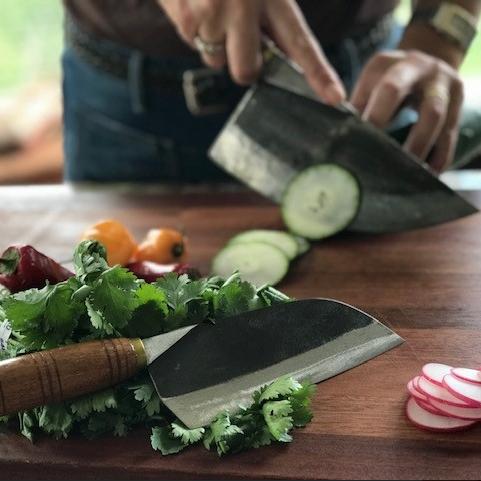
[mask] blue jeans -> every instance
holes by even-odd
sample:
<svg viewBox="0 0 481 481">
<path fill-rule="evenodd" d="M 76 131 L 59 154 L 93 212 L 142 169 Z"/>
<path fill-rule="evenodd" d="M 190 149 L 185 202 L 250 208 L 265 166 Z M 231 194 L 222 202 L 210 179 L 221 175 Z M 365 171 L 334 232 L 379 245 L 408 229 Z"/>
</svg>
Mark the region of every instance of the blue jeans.
<svg viewBox="0 0 481 481">
<path fill-rule="evenodd" d="M 111 75 L 81 59 L 73 49 L 66 46 L 62 60 L 63 74 L 65 176 L 67 180 L 76 181 L 182 182 L 221 181 L 233 180 L 208 159 L 206 152 L 228 117 L 230 112 L 199 117 L 192 116 L 186 106 L 184 98 L 180 91 L 170 92 L 156 86 L 144 83 L 135 76 L 127 80 Z M 356 43 L 348 39 L 333 48 L 325 51 L 349 90 L 354 83 L 365 61 L 357 49 Z M 179 59 L 155 59 L 156 64 L 166 71 L 179 73 L 179 78 L 185 69 L 201 67 L 197 60 Z M 99 40 L 103 47 L 134 60 L 138 57 L 138 53 L 103 40 Z M 391 48 L 395 46 L 401 34 L 400 28 L 393 28 L 388 38 L 378 45 L 376 49 Z"/>
</svg>

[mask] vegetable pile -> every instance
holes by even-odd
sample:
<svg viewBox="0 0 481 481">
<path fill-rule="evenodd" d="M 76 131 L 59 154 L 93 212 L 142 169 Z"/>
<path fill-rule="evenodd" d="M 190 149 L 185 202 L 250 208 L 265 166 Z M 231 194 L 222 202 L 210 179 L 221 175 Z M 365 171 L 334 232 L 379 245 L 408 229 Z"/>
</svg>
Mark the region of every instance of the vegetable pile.
<svg viewBox="0 0 481 481">
<path fill-rule="evenodd" d="M 269 286 L 258 288 L 234 274 L 228 278 L 212 277 L 194 280 L 187 274 L 168 273 L 151 284 L 138 278 L 124 266 L 108 264 L 106 250 L 98 241 L 87 240 L 80 243 L 74 253 L 75 274 L 60 282 L 11 294 L 5 289 L 0 290 L 0 323 L 10 323 L 12 331 L 4 350 L 0 350 L 0 359 L 5 359 L 31 352 L 89 340 L 116 337 L 148 337 L 189 325 L 264 307 L 289 300 L 284 294 Z M 209 426 L 189 430 L 162 404 L 146 371 L 135 378 L 107 390 L 55 405 L 43 406 L 18 414 L 19 431 L 31 440 L 37 432 L 43 432 L 58 438 L 65 438 L 74 433 L 80 433 L 89 438 L 108 433 L 123 436 L 136 426 L 142 425 L 151 427 L 151 446 L 165 454 L 177 453 L 189 445 L 202 442 L 207 449 L 215 450 L 221 455 L 276 442 L 291 442 L 291 429 L 306 425 L 311 419 L 310 400 L 315 388 L 311 385 L 302 385 L 289 378 L 281 378 L 255 392 L 251 406 L 242 408 L 236 413 L 221 412 Z M 12 416 L 1 420 L 14 422 L 16 417 Z"/>
<path fill-rule="evenodd" d="M 409 381 L 407 388 L 410 395 L 406 407 L 406 413 L 408 418 L 413 424 L 422 429 L 440 432 L 459 431 L 472 426 L 481 419 L 481 371 L 476 369 L 460 368 L 454 368 L 448 365 L 436 363 L 430 363 L 423 366 L 421 375 L 416 377 Z"/>
</svg>

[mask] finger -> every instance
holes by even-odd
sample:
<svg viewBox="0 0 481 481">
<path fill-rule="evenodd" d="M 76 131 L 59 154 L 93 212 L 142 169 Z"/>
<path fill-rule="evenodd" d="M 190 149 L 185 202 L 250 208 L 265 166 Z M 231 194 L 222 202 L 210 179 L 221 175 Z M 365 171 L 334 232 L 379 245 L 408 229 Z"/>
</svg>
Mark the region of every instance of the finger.
<svg viewBox="0 0 481 481">
<path fill-rule="evenodd" d="M 425 71 L 416 65 L 401 61 L 390 67 L 378 80 L 376 84 L 370 86 L 371 91 L 362 114 L 362 118 L 380 128 L 385 128 L 389 123 L 403 102 L 412 92 L 415 86 L 425 75 Z"/>
<path fill-rule="evenodd" d="M 439 78 L 435 81 L 429 81 L 425 96 L 422 98 L 419 110 L 419 116 L 418 120 L 411 130 L 404 144 L 405 149 L 422 160 L 425 160 L 436 141 L 446 121 L 449 102 L 449 91 L 448 80 L 445 78 Z M 430 89 L 433 93 L 432 95 L 428 94 Z"/>
<path fill-rule="evenodd" d="M 440 172 L 446 169 L 452 161 L 454 156 L 456 146 L 459 134 L 459 125 L 463 100 L 463 91 L 462 84 L 456 81 L 451 90 L 451 97 L 445 124 L 441 131 L 437 142 L 429 159 L 429 163 L 435 171 Z"/>
<path fill-rule="evenodd" d="M 360 112 L 363 112 L 373 91 L 375 86 L 379 84 L 379 80 L 386 70 L 394 63 L 402 59 L 402 55 L 401 52 L 392 52 L 386 53 L 382 52 L 372 57 L 367 63 L 363 69 L 354 87 L 350 100 L 351 104 Z"/>
<path fill-rule="evenodd" d="M 198 29 L 197 34 L 203 42 L 219 45 L 225 45 L 225 28 L 221 19 L 221 17 L 213 12 L 209 16 L 205 16 Z M 221 69 L 226 63 L 226 55 L 224 49 L 211 54 L 205 52 L 201 52 L 201 57 L 204 63 L 212 68 Z"/>
<path fill-rule="evenodd" d="M 287 1 L 267 2 L 267 19 L 273 39 L 280 48 L 295 62 L 301 67 L 312 89 L 327 103 L 335 105 L 344 100 L 346 96 L 344 88 L 339 78 L 327 60 L 309 28 L 298 6 L 293 1 Z"/>
<path fill-rule="evenodd" d="M 227 32 L 226 45 L 226 51 L 230 73 L 234 81 L 241 85 L 248 85 L 255 81 L 261 68 L 262 62 L 261 49 L 260 30 L 258 22 L 253 21 L 254 11 L 242 8 L 237 12 L 236 19 L 230 24 Z"/>
</svg>

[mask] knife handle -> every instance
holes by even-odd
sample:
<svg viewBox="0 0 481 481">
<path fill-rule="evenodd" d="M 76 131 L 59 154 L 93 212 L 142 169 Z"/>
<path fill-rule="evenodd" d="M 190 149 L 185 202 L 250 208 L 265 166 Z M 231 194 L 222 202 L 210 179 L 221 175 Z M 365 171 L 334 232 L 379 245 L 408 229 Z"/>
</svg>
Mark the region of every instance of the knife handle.
<svg viewBox="0 0 481 481">
<path fill-rule="evenodd" d="M 129 378 L 135 374 L 147 364 L 144 348 L 141 339 L 114 338 L 69 345 L 64 347 L 27 354 L 0 362 L 0 416 L 6 415 L 44 405 L 55 403 L 109 387 Z"/>
</svg>

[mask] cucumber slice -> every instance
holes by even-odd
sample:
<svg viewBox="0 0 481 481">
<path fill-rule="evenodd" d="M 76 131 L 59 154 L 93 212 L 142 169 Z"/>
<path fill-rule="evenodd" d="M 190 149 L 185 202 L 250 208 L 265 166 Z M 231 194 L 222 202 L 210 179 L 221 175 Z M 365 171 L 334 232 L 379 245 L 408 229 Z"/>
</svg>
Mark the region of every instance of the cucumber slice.
<svg viewBox="0 0 481 481">
<path fill-rule="evenodd" d="M 303 255 L 305 253 L 311 248 L 310 243 L 303 237 L 296 235 L 293 236 L 296 241 L 297 245 L 297 256 Z"/>
<path fill-rule="evenodd" d="M 285 223 L 291 232 L 309 239 L 316 240 L 330 236 L 346 228 L 355 217 L 359 209 L 361 192 L 360 186 L 356 178 L 347 170 L 335 164 L 320 164 L 305 169 L 292 180 L 285 191 L 282 201 L 282 215 Z"/>
<path fill-rule="evenodd" d="M 229 244 L 235 244 L 255 242 L 261 242 L 273 245 L 278 248 L 291 260 L 298 255 L 298 245 L 296 239 L 290 234 L 286 232 L 277 230 L 258 229 L 254 230 L 249 230 L 241 233 L 233 237 L 229 242 Z"/>
<path fill-rule="evenodd" d="M 259 242 L 251 242 L 249 243 L 229 244 L 220 251 L 213 260 L 212 270 L 214 275 L 218 275 L 225 278 L 229 276 L 235 271 L 238 270 L 242 278 L 258 286 L 266 284 L 275 285 L 284 277 L 288 270 L 289 265 L 289 261 L 286 255 L 278 248 L 270 244 Z"/>
</svg>

